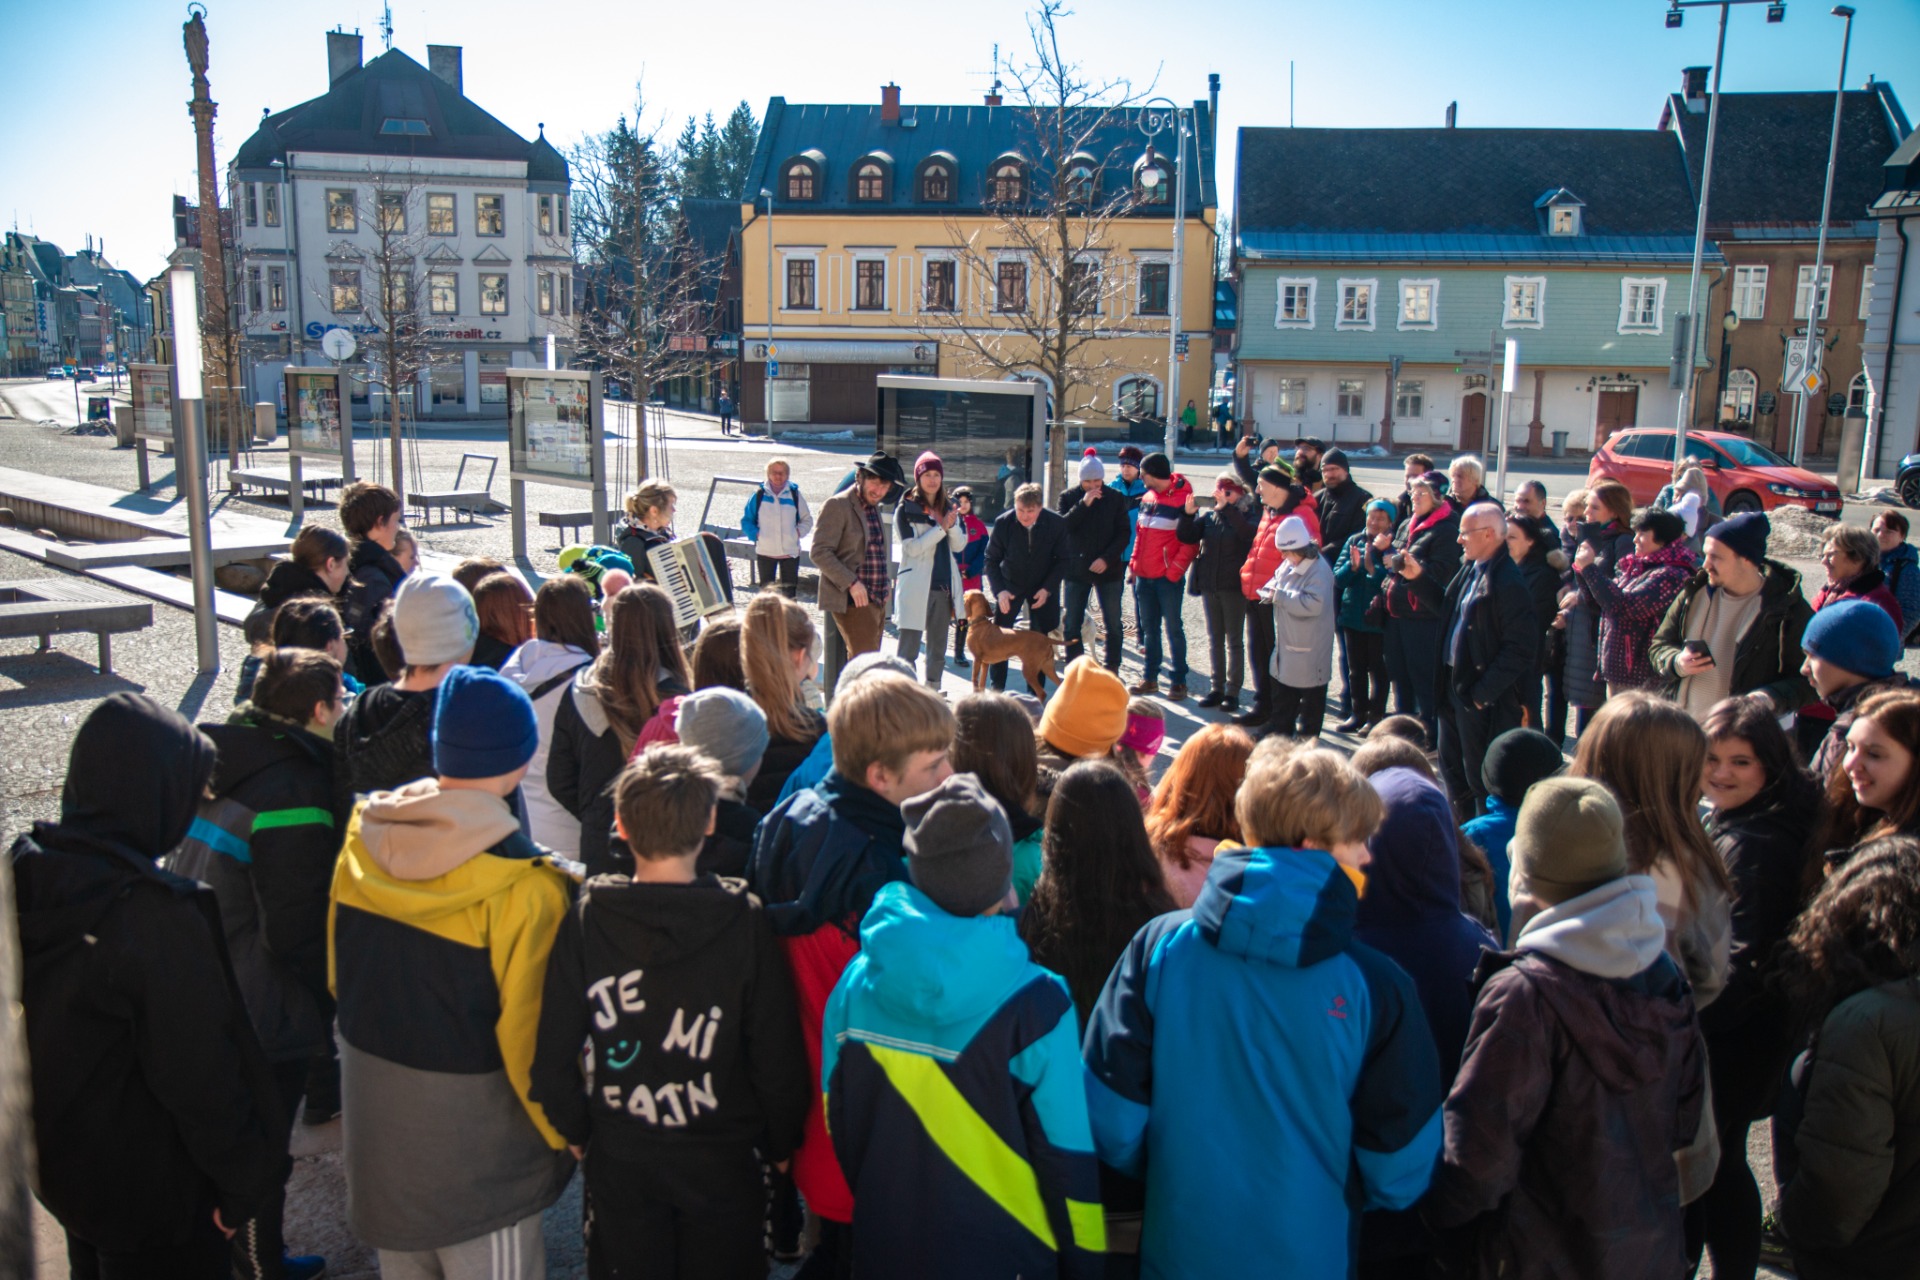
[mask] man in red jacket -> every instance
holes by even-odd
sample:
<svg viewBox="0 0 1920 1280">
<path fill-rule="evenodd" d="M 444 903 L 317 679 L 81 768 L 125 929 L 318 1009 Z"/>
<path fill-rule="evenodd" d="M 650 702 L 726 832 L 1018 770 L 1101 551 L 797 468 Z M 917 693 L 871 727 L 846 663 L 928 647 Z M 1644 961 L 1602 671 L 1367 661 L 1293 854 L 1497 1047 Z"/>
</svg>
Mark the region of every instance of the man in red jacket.
<svg viewBox="0 0 1920 1280">
<path fill-rule="evenodd" d="M 1145 677 L 1130 690 L 1137 695 L 1159 695 L 1158 674 L 1162 659 L 1161 629 L 1164 622 L 1170 657 L 1168 698 L 1178 702 L 1186 698 L 1187 661 L 1182 588 L 1186 569 L 1198 552 L 1197 543 L 1182 542 L 1177 535 L 1182 520 L 1190 521 L 1197 502 L 1192 488 L 1185 477 L 1174 472 L 1166 453 L 1149 453 L 1140 466 L 1147 490 L 1139 499 L 1137 531 L 1129 567 L 1135 582 L 1136 608 L 1145 656 Z"/>
</svg>

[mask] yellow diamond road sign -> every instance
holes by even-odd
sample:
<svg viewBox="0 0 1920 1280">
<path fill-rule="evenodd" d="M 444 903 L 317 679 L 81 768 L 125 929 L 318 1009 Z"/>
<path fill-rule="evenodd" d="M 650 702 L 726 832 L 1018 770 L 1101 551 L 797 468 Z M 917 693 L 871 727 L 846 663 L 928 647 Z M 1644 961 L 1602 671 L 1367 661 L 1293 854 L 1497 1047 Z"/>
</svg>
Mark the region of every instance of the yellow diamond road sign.
<svg viewBox="0 0 1920 1280">
<path fill-rule="evenodd" d="M 1809 392 L 1817 392 L 1823 382 L 1818 372 L 1805 375 L 1801 380 L 1802 386 Z"/>
</svg>

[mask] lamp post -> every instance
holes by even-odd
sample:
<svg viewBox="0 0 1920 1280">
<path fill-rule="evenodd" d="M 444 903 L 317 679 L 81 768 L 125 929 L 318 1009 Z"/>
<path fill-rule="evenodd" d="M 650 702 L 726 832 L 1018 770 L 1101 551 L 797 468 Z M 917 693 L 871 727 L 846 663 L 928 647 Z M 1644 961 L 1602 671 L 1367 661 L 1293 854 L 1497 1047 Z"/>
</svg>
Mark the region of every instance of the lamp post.
<svg viewBox="0 0 1920 1280">
<path fill-rule="evenodd" d="M 1735 309 L 1729 308 L 1722 317 L 1721 325 L 1723 333 L 1719 363 L 1716 420 L 1724 418 L 1724 414 L 1730 369 L 1730 348 L 1731 338 L 1740 325 L 1740 319 Z"/>
<path fill-rule="evenodd" d="M 1682 332 L 1675 356 L 1677 364 L 1675 375 L 1679 391 L 1676 414 L 1676 442 L 1672 475 L 1676 480 L 1684 466 L 1686 452 L 1684 444 L 1690 421 L 1693 353 L 1699 338 L 1697 311 L 1709 206 L 1708 202 L 1720 101 L 1720 91 L 1729 9 L 1734 4 L 1767 3 L 1766 22 L 1775 24 L 1784 20 L 1785 4 L 1779 0 L 1671 0 L 1664 21 L 1668 30 L 1682 27 L 1686 8 L 1711 7 L 1719 9 L 1718 34 L 1712 74 L 1706 136 L 1698 200 L 1695 241 L 1692 254 L 1687 310 L 1679 322 Z"/>
<path fill-rule="evenodd" d="M 170 299 L 173 321 L 176 391 L 176 489 L 184 489 L 188 510 L 188 531 L 198 666 L 201 672 L 218 671 L 219 663 L 208 501 L 206 486 L 206 452 L 201 331 L 195 276 L 189 268 L 174 268 L 169 275 Z"/>
<path fill-rule="evenodd" d="M 772 435 L 771 401 L 772 397 L 772 373 L 776 366 L 774 334 L 774 282 L 773 195 L 770 189 L 762 187 L 758 196 L 767 202 L 767 230 L 766 297 L 767 359 L 763 363 L 763 409 L 768 437 Z"/>
<path fill-rule="evenodd" d="M 1803 464 L 1806 426 L 1810 403 L 1816 392 L 1805 385 L 1805 379 L 1814 372 L 1819 354 L 1823 269 L 1843 112 L 1846 70 L 1850 48 L 1851 25 L 1856 11 L 1843 3 L 1832 8 L 1831 14 L 1844 20 L 1843 44 L 1836 90 L 1821 215 L 1809 302 L 1809 312 L 1805 353 L 1796 376 L 1796 404 L 1791 459 L 1796 466 Z"/>
<path fill-rule="evenodd" d="M 1169 127 L 1174 131 L 1176 148 L 1173 201 L 1174 225 L 1169 290 L 1169 336 L 1163 448 L 1170 457 L 1176 453 L 1179 394 L 1180 390 L 1179 345 L 1182 321 L 1182 284 L 1185 200 L 1184 168 L 1187 139 L 1191 131 L 1186 112 L 1166 98 L 1154 98 L 1144 104 L 1139 126 L 1148 138 L 1148 162 L 1141 172 L 1141 185 L 1151 191 L 1160 181 L 1160 171 L 1153 162 L 1153 138 Z"/>
</svg>

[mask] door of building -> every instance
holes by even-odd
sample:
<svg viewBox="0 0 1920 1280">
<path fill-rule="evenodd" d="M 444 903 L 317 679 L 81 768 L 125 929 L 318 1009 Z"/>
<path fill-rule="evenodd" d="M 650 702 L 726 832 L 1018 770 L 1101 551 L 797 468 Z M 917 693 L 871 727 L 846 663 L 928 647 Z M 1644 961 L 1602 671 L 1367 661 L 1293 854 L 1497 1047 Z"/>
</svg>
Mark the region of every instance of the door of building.
<svg viewBox="0 0 1920 1280">
<path fill-rule="evenodd" d="M 1459 452 L 1478 454 L 1484 447 L 1487 396 L 1479 393 L 1465 395 L 1462 402 Z"/>
<path fill-rule="evenodd" d="M 1593 447 L 1596 452 L 1614 432 L 1636 425 L 1638 387 L 1604 389 L 1599 390 L 1596 427 Z"/>
</svg>

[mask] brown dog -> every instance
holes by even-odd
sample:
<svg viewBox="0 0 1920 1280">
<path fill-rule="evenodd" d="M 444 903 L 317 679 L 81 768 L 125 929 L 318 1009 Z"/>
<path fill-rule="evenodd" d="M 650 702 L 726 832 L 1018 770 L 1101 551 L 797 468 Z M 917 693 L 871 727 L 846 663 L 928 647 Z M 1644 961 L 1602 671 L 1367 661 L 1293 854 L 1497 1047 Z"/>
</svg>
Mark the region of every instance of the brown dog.
<svg viewBox="0 0 1920 1280">
<path fill-rule="evenodd" d="M 1062 642 L 1047 634 L 1027 629 L 1003 628 L 995 622 L 993 605 L 981 590 L 965 592 L 963 605 L 968 625 L 966 647 L 973 660 L 973 685 L 975 693 L 985 691 L 990 665 L 1016 658 L 1020 661 L 1023 676 L 1035 697 L 1044 701 L 1047 695 L 1044 680 L 1059 683 L 1055 662 L 1055 650 Z"/>
</svg>

